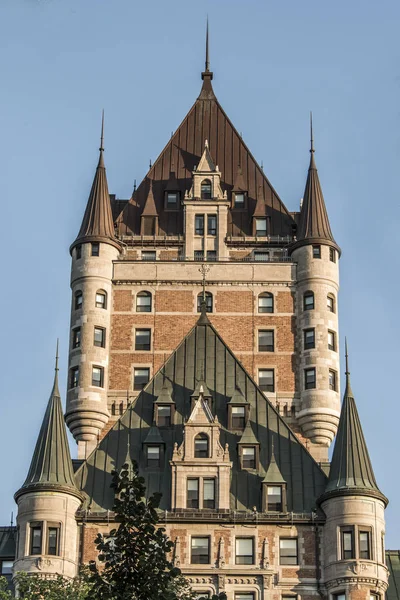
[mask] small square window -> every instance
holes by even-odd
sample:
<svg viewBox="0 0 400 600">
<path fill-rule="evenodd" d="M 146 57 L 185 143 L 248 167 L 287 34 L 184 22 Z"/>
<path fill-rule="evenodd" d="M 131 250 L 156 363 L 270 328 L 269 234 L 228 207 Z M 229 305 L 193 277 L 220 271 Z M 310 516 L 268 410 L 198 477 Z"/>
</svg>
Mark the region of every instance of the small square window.
<svg viewBox="0 0 400 600">
<path fill-rule="evenodd" d="M 107 331 L 103 328 L 94 326 L 94 345 L 98 347 L 105 347 L 105 331 Z"/>
<path fill-rule="evenodd" d="M 242 468 L 245 469 L 255 469 L 256 467 L 256 448 L 253 446 L 247 446 L 243 447 L 242 448 Z"/>
<path fill-rule="evenodd" d="M 335 301 L 333 296 L 329 295 L 327 297 L 327 308 L 329 312 L 335 313 Z"/>
<path fill-rule="evenodd" d="M 312 247 L 313 253 L 313 258 L 321 259 L 321 246 L 319 245 L 315 245 Z"/>
<path fill-rule="evenodd" d="M 210 537 L 191 537 L 191 564 L 210 564 Z"/>
<path fill-rule="evenodd" d="M 187 478 L 187 508 L 199 508 L 199 478 Z"/>
<path fill-rule="evenodd" d="M 30 555 L 37 555 L 42 554 L 42 524 L 35 525 L 30 525 Z"/>
<path fill-rule="evenodd" d="M 106 294 L 103 292 L 97 292 L 96 295 L 95 300 L 95 304 L 96 308 L 106 309 Z"/>
<path fill-rule="evenodd" d="M 305 379 L 305 388 L 306 390 L 311 389 L 315 389 L 316 387 L 316 369 L 314 368 L 308 368 L 310 369 L 305 369 L 304 373 Z"/>
<path fill-rule="evenodd" d="M 171 424 L 171 406 L 169 405 L 158 405 L 157 408 L 157 425 L 160 427 L 170 426 Z"/>
<path fill-rule="evenodd" d="M 334 332 L 329 330 L 328 331 L 328 349 L 334 351 L 336 351 L 336 337 Z"/>
<path fill-rule="evenodd" d="M 311 328 L 313 329 L 308 329 L 304 330 L 304 349 L 311 349 L 315 348 L 315 329 Z"/>
<path fill-rule="evenodd" d="M 336 251 L 335 249 L 330 247 L 329 249 L 329 253 L 330 261 L 336 263 Z"/>
<path fill-rule="evenodd" d="M 337 391 L 337 379 L 336 372 L 333 370 L 329 370 L 329 389 L 333 391 Z"/>
<path fill-rule="evenodd" d="M 208 215 L 207 218 L 207 231 L 208 235 L 212 236 L 216 236 L 217 232 L 217 216 L 215 215 Z"/>
<path fill-rule="evenodd" d="M 75 388 L 78 387 L 79 383 L 79 368 L 77 365 L 76 367 L 72 367 L 70 370 L 70 383 L 69 387 L 71 388 Z"/>
<path fill-rule="evenodd" d="M 72 329 L 72 349 L 75 349 L 80 347 L 81 343 L 81 328 L 79 327 Z"/>
<path fill-rule="evenodd" d="M 242 192 L 235 192 L 234 195 L 234 208 L 239 209 L 243 209 L 245 205 L 245 194 Z"/>
<path fill-rule="evenodd" d="M 93 366 L 92 371 L 92 385 L 98 387 L 103 387 L 104 385 L 104 371 L 103 367 Z"/>
<path fill-rule="evenodd" d="M 282 512 L 282 486 L 271 486 L 267 485 L 267 510 L 271 512 Z"/>
<path fill-rule="evenodd" d="M 80 244 L 76 246 L 75 255 L 77 260 L 80 259 L 81 259 L 82 253 L 82 247 Z"/>
<path fill-rule="evenodd" d="M 135 368 L 134 371 L 134 385 L 133 389 L 136 390 L 142 390 L 148 382 L 149 380 L 150 373 L 150 369 L 148 368 Z"/>
<path fill-rule="evenodd" d="M 48 526 L 47 531 L 47 555 L 59 556 L 60 527 Z"/>
<path fill-rule="evenodd" d="M 81 291 L 77 291 L 75 294 L 75 310 L 81 309 L 82 307 L 83 300 L 83 296 Z"/>
<path fill-rule="evenodd" d="M 315 308 L 314 303 L 314 293 L 312 292 L 306 292 L 304 295 L 304 310 L 311 310 Z"/>
<path fill-rule="evenodd" d="M 207 261 L 211 262 L 215 262 L 217 258 L 217 254 L 216 251 L 207 251 Z"/>
<path fill-rule="evenodd" d="M 272 369 L 259 369 L 259 386 L 262 391 L 266 391 L 273 392 L 275 391 L 274 370 Z"/>
<path fill-rule="evenodd" d="M 149 446 L 151 445 L 147 446 L 147 467 L 159 467 L 160 465 L 160 458 L 161 454 L 160 450 L 160 446 Z"/>
<path fill-rule="evenodd" d="M 139 350 L 148 351 L 151 349 L 151 329 L 136 329 L 135 334 L 135 350 Z"/>
<path fill-rule="evenodd" d="M 241 564 L 250 565 L 254 564 L 254 538 L 236 538 L 235 543 L 236 547 L 235 562 L 237 564 Z"/>
<path fill-rule="evenodd" d="M 142 251 L 141 256 L 143 261 L 156 261 L 156 251 Z"/>
<path fill-rule="evenodd" d="M 280 558 L 280 565 L 298 565 L 298 548 L 297 538 L 280 538 L 279 542 Z"/>
<path fill-rule="evenodd" d="M 204 234 L 204 215 L 195 215 L 195 234 L 203 236 Z"/>
<path fill-rule="evenodd" d="M 91 245 L 91 255 L 97 257 L 99 256 L 99 252 L 100 248 L 99 243 L 95 242 L 94 241 Z"/>
<path fill-rule="evenodd" d="M 215 509 L 215 479 L 203 479 L 203 508 Z"/>
<path fill-rule="evenodd" d="M 236 429 L 243 430 L 245 426 L 245 407 L 243 406 L 232 406 L 231 409 L 231 419 L 232 429 Z"/>
<path fill-rule="evenodd" d="M 177 192 L 167 192 L 167 196 L 166 198 L 167 200 L 166 205 L 167 209 L 175 209 L 178 207 L 178 203 L 179 193 Z"/>
<path fill-rule="evenodd" d="M 255 220 L 256 234 L 257 237 L 266 237 L 267 235 L 267 222 L 266 218 L 256 218 Z"/>
<path fill-rule="evenodd" d="M 274 330 L 259 330 L 258 335 L 258 348 L 259 352 L 274 352 Z"/>
</svg>

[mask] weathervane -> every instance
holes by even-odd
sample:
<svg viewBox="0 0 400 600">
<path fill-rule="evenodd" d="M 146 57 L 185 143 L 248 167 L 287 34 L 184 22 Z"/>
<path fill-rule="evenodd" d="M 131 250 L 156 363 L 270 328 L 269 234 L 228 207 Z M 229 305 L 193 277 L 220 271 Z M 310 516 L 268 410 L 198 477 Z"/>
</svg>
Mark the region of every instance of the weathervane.
<svg viewBox="0 0 400 600">
<path fill-rule="evenodd" d="M 199 269 L 198 268 L 199 271 L 202 275 L 203 297 L 203 302 L 207 301 L 206 300 L 206 290 L 205 292 L 206 277 L 210 270 L 210 266 L 204 264 L 203 263 Z"/>
</svg>

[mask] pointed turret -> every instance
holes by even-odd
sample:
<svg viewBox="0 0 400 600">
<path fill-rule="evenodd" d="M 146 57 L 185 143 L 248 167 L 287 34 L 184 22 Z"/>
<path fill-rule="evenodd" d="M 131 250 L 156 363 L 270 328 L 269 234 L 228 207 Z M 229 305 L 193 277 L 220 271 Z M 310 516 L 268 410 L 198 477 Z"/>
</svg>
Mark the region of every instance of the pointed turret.
<svg viewBox="0 0 400 600">
<path fill-rule="evenodd" d="M 27 492 L 53 489 L 57 491 L 66 491 L 71 494 L 81 497 L 75 483 L 73 467 L 68 443 L 58 383 L 58 351 L 57 354 L 54 381 L 52 390 L 40 431 L 27 477 L 22 487 L 15 494 L 16 499 Z"/>
<path fill-rule="evenodd" d="M 371 495 L 379 498 L 387 504 L 387 500 L 380 490 L 376 482 L 372 466 L 363 432 L 350 382 L 350 374 L 348 365 L 347 342 L 346 344 L 346 385 L 338 429 L 331 465 L 327 487 L 323 499 L 333 496 L 342 495 Z"/>
<path fill-rule="evenodd" d="M 120 249 L 120 245 L 115 236 L 114 225 L 113 221 L 104 160 L 104 111 L 103 111 L 99 160 L 81 226 L 77 237 L 70 248 L 71 254 L 74 247 L 80 244 L 88 242 L 101 242 L 110 244 Z"/>
<path fill-rule="evenodd" d="M 335 241 L 332 233 L 316 165 L 314 156 L 315 152 L 314 145 L 312 121 L 311 115 L 310 125 L 311 135 L 310 158 L 310 162 L 300 215 L 299 225 L 297 231 L 297 241 L 291 246 L 291 251 L 300 246 L 308 244 L 326 244 L 335 248 L 340 254 L 341 250 Z"/>
</svg>

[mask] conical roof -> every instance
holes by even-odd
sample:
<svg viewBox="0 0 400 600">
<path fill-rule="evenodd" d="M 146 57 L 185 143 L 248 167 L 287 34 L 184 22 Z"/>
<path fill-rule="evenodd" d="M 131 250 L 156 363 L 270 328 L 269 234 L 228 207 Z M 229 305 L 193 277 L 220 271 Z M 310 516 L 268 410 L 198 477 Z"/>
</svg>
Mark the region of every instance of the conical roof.
<svg viewBox="0 0 400 600">
<path fill-rule="evenodd" d="M 253 217 L 265 217 L 266 215 L 266 209 L 262 186 L 259 186 L 257 196 L 257 200 L 253 215 Z"/>
<path fill-rule="evenodd" d="M 64 419 L 58 383 L 58 371 L 57 360 L 53 387 L 43 420 L 28 474 L 23 486 L 16 492 L 15 499 L 28 492 L 42 490 L 62 491 L 80 497 L 82 497 L 76 486 Z"/>
<path fill-rule="evenodd" d="M 153 190 L 153 182 L 151 178 L 150 180 L 149 189 L 144 208 L 142 214 L 142 216 L 158 216 L 158 212 L 155 203 L 154 195 Z"/>
<path fill-rule="evenodd" d="M 379 497 L 386 505 L 388 501 L 380 491 L 376 481 L 363 432 L 350 382 L 350 374 L 348 368 L 348 358 L 346 349 L 346 385 L 337 435 L 334 448 L 328 482 L 325 492 L 319 500 L 321 502 L 332 496 L 352 494 Z"/>
<path fill-rule="evenodd" d="M 291 247 L 291 251 L 300 246 L 312 243 L 324 243 L 334 247 L 340 253 L 341 251 L 334 239 L 331 229 L 314 156 L 315 151 L 313 142 L 312 125 L 311 126 L 311 153 L 309 169 L 305 188 L 297 233 L 297 241 Z"/>
<path fill-rule="evenodd" d="M 232 396 L 227 404 L 232 405 L 240 405 L 249 404 L 239 386 L 236 386 Z"/>
<path fill-rule="evenodd" d="M 103 152 L 104 154 L 103 141 L 104 119 L 103 117 L 99 160 L 89 196 L 85 212 L 77 238 L 70 247 L 70 252 L 78 244 L 88 242 L 104 242 L 113 245 L 119 249 L 120 245 L 115 236 L 113 219 L 109 194 Z"/>
<path fill-rule="evenodd" d="M 263 483 L 277 483 L 281 484 L 286 482 L 282 475 L 282 474 L 277 464 L 275 454 L 274 447 L 272 444 L 272 447 L 270 463 L 263 481 Z"/>
<path fill-rule="evenodd" d="M 246 191 L 242 168 L 239 164 L 238 167 L 236 177 L 234 181 L 233 187 L 233 191 L 239 191 L 237 192 Z"/>
<path fill-rule="evenodd" d="M 164 441 L 155 423 L 153 423 L 149 430 L 147 435 L 144 441 L 144 444 L 156 444 L 154 445 L 164 444 Z"/>
<path fill-rule="evenodd" d="M 256 436 L 253 429 L 250 419 L 248 419 L 247 423 L 240 440 L 238 443 L 240 444 L 259 445 L 259 441 Z"/>
</svg>

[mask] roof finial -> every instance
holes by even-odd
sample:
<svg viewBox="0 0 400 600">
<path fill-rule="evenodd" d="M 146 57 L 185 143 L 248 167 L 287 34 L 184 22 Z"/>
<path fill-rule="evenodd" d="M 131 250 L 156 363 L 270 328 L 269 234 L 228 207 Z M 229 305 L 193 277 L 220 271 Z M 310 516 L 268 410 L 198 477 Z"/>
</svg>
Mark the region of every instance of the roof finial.
<svg viewBox="0 0 400 600">
<path fill-rule="evenodd" d="M 206 29 L 206 49 L 205 68 L 205 72 L 209 72 L 210 68 L 209 51 L 209 23 L 208 16 L 207 14 Z"/>
<path fill-rule="evenodd" d="M 310 111 L 310 140 L 311 144 L 310 149 L 310 153 L 314 153 L 315 151 L 314 147 L 313 128 L 312 111 Z"/>
<path fill-rule="evenodd" d="M 350 374 L 349 367 L 348 354 L 347 337 L 345 337 L 345 358 L 346 370 L 345 372 L 346 376 Z"/>
<path fill-rule="evenodd" d="M 59 360 L 59 338 L 57 338 L 56 349 L 55 366 L 55 368 L 56 374 L 59 370 L 58 364 Z"/>
<path fill-rule="evenodd" d="M 102 121 L 101 130 L 101 134 L 100 149 L 99 147 L 100 152 L 103 152 L 104 150 L 104 108 L 102 111 Z"/>
</svg>

